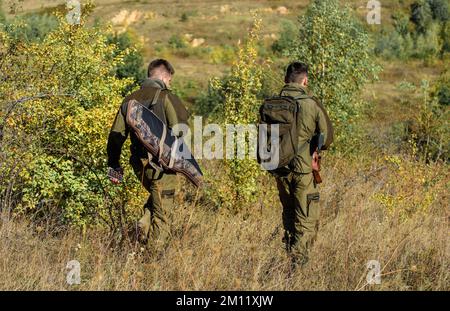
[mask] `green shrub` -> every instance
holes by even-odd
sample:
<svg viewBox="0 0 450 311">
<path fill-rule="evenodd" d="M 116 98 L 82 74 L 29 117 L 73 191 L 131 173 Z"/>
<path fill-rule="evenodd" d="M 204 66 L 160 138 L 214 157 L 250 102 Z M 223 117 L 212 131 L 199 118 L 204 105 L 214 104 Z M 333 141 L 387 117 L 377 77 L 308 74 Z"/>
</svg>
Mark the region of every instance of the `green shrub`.
<svg viewBox="0 0 450 311">
<path fill-rule="evenodd" d="M 441 52 L 442 48 L 442 43 L 440 35 L 441 35 L 441 25 L 437 23 L 432 23 L 428 28 L 424 34 L 419 34 L 416 39 L 414 52 L 410 54 L 416 58 L 427 60 L 429 60 L 435 57 L 438 57 Z"/>
<path fill-rule="evenodd" d="M 376 40 L 374 51 L 376 55 L 389 59 L 396 58 L 405 60 L 411 58 L 423 59 L 429 61 L 436 57 L 443 57 L 444 53 L 449 51 L 450 47 L 450 38 L 449 27 L 445 16 L 444 11 L 448 10 L 448 6 L 443 5 L 438 1 L 429 0 L 412 3 L 411 8 L 410 19 L 413 23 L 409 23 L 408 18 L 403 14 L 398 12 L 393 15 L 394 25 L 394 29 L 389 28 L 382 31 L 378 36 Z"/>
<path fill-rule="evenodd" d="M 169 39 L 168 43 L 171 48 L 175 50 L 180 49 L 186 48 L 187 46 L 186 41 L 178 35 L 177 34 L 173 34 Z"/>
<path fill-rule="evenodd" d="M 223 113 L 224 107 L 225 95 L 222 89 L 215 88 L 211 80 L 208 84 L 208 87 L 206 91 L 201 92 L 199 96 L 195 99 L 194 108 L 194 113 L 205 117 L 216 122 L 220 122 L 223 121 Z M 227 85 L 227 77 L 221 81 L 221 85 Z"/>
<path fill-rule="evenodd" d="M 448 0 L 429 0 L 427 1 L 430 7 L 432 13 L 433 19 L 438 20 L 444 22 L 448 21 L 450 18 L 450 9 Z"/>
<path fill-rule="evenodd" d="M 188 22 L 190 18 L 190 17 L 194 17 L 198 15 L 198 12 L 195 10 L 190 10 L 192 11 L 184 12 L 182 13 L 180 18 L 180 22 Z"/>
<path fill-rule="evenodd" d="M 433 17 L 433 13 L 430 6 L 428 1 L 424 0 L 420 0 L 411 4 L 410 8 L 410 12 L 411 20 L 415 25 L 417 33 L 424 34 L 432 21 Z"/>
<path fill-rule="evenodd" d="M 15 37 L 19 40 L 27 42 L 35 42 L 42 41 L 48 33 L 49 33 L 58 27 L 58 19 L 53 15 L 46 13 L 42 14 L 30 14 L 13 18 L 9 21 L 6 20 L 5 16 L 3 16 L 3 22 L 7 24 L 10 23 L 21 24 L 21 28 L 8 27 L 10 35 Z M 0 11 L 0 21 L 1 23 L 2 16 Z"/>
<path fill-rule="evenodd" d="M 193 102 L 200 91 L 200 88 L 199 83 L 194 80 L 190 79 L 175 79 L 172 84 L 171 87 L 172 92 L 175 94 L 182 100 L 186 103 L 187 102 L 191 103 Z"/>
<path fill-rule="evenodd" d="M 0 139 L 0 175 L 0 194 L 14 184 L 13 195 L 20 204 L 13 209 L 17 213 L 41 213 L 46 217 L 53 211 L 57 211 L 57 222 L 79 225 L 98 224 L 104 220 L 113 227 L 117 224 L 115 216 L 120 215 L 124 202 L 131 198 L 126 208 L 133 212 L 134 202 L 142 199 L 138 193 L 138 183 L 130 180 L 130 171 L 126 176 L 126 187 L 111 187 L 106 178 L 106 154 L 105 147 L 109 126 L 123 98 L 122 93 L 131 79 L 120 79 L 115 76 L 115 70 L 122 62 L 125 54 L 117 54 L 117 47 L 108 43 L 107 32 L 99 27 L 88 27 L 84 19 L 81 25 L 71 26 L 60 16 L 57 28 L 46 35 L 41 41 L 30 43 L 12 35 L 20 31 L 21 25 L 10 24 L 11 33 L 0 29 L 0 53 L 4 61 L 0 62 L 0 131 L 2 135 Z"/>
<path fill-rule="evenodd" d="M 115 56 L 125 54 L 122 63 L 118 65 L 115 71 L 116 73 L 116 77 L 120 79 L 129 78 L 133 79 L 133 83 L 128 86 L 124 92 L 127 93 L 142 82 L 146 77 L 146 72 L 144 68 L 144 62 L 142 54 L 142 49 L 133 35 L 133 34 L 128 31 L 120 34 L 113 34 L 108 36 L 108 44 L 112 44 L 116 46 Z"/>
<path fill-rule="evenodd" d="M 41 14 L 32 14 L 24 17 L 23 19 L 27 26 L 22 30 L 24 30 L 23 34 L 28 40 L 33 41 L 38 41 L 43 39 L 46 35 L 52 31 L 57 28 L 58 24 L 57 18 L 53 15 L 47 14 L 39 15 Z"/>
<path fill-rule="evenodd" d="M 241 125 L 256 124 L 258 120 L 258 111 L 261 101 L 258 96 L 261 92 L 262 69 L 259 61 L 258 48 L 261 20 L 256 17 L 252 29 L 246 42 L 239 47 L 237 59 L 232 67 L 231 72 L 224 85 L 219 79 L 212 80 L 212 86 L 218 96 L 223 96 L 223 125 Z M 249 146 L 245 146 L 245 159 L 226 159 L 221 164 L 223 168 L 223 176 L 219 176 L 216 172 L 207 172 L 206 177 L 207 183 L 211 185 L 214 193 L 210 200 L 221 206 L 237 212 L 246 208 L 257 199 L 259 191 L 258 180 L 261 171 L 256 159 L 249 159 Z M 234 145 L 232 151 L 236 157 L 237 150 Z M 248 136 L 244 140 L 248 142 Z"/>
<path fill-rule="evenodd" d="M 414 151 L 420 158 L 426 162 L 441 160 L 450 161 L 449 147 L 450 149 L 450 111 L 448 102 L 441 103 L 439 98 L 440 90 L 434 93 L 428 81 L 424 80 L 420 89 L 422 96 L 420 104 L 419 102 L 418 112 L 416 116 L 412 121 L 409 129 L 410 141 L 413 147 Z M 439 83 L 436 87 L 439 89 Z"/>
<path fill-rule="evenodd" d="M 450 53 L 450 22 L 449 24 L 448 22 L 443 25 L 441 33 L 442 43 L 442 50 L 443 54 L 448 53 Z"/>
<path fill-rule="evenodd" d="M 194 105 L 194 113 L 206 117 L 211 121 L 219 123 L 224 122 L 224 103 L 226 99 L 226 95 L 225 90 L 231 87 L 232 78 L 230 74 L 227 74 L 220 78 L 221 79 L 216 78 L 210 81 L 206 90 L 203 91 L 196 97 Z M 280 79 L 280 75 L 284 69 L 284 64 L 279 68 L 271 68 L 275 66 L 265 66 L 261 73 L 261 87 L 257 91 L 257 98 L 266 98 L 278 93 L 283 85 L 283 81 Z M 221 87 L 217 87 L 218 83 Z"/>
<path fill-rule="evenodd" d="M 189 18 L 188 14 L 184 12 L 184 14 L 183 12 L 180 18 L 180 21 L 183 22 L 187 22 Z"/>
<path fill-rule="evenodd" d="M 375 78 L 378 68 L 374 62 L 368 34 L 357 18 L 352 13 L 350 9 L 341 7 L 338 0 L 331 0 L 327 1 L 315 0 L 309 6 L 305 14 L 299 19 L 300 23 L 299 39 L 296 47 L 290 54 L 291 59 L 306 62 L 310 67 L 310 86 L 314 94 L 319 97 L 326 107 L 337 128 L 338 138 L 344 133 L 360 114 L 360 103 L 358 95 L 364 85 Z"/>
<path fill-rule="evenodd" d="M 382 33 L 382 34 L 375 43 L 374 52 L 376 55 L 381 57 L 384 59 L 392 59 L 396 58 L 401 59 L 407 59 L 411 57 L 415 50 L 415 44 L 413 39 L 409 33 L 404 36 L 400 35 L 397 31 L 387 31 Z"/>
<path fill-rule="evenodd" d="M 235 58 L 236 54 L 235 48 L 229 45 L 224 44 L 226 45 L 222 45 L 215 47 L 211 47 L 210 46 L 208 55 L 209 57 L 209 61 L 214 64 L 231 64 L 232 62 Z"/>
<path fill-rule="evenodd" d="M 440 83 L 439 87 L 437 91 L 437 95 L 439 102 L 440 105 L 445 106 L 449 106 L 450 104 L 450 79 L 447 79 Z"/>
<path fill-rule="evenodd" d="M 396 32 L 403 36 L 405 36 L 410 33 L 412 29 L 410 21 L 410 17 L 406 14 L 402 12 L 395 12 L 392 16 L 393 22 Z"/>
<path fill-rule="evenodd" d="M 288 51 L 294 46 L 296 41 L 297 41 L 298 35 L 298 30 L 293 22 L 289 20 L 283 20 L 281 25 L 282 29 L 280 34 L 280 38 L 273 43 L 271 49 L 272 47 L 272 51 L 278 54 L 283 54 Z"/>
</svg>

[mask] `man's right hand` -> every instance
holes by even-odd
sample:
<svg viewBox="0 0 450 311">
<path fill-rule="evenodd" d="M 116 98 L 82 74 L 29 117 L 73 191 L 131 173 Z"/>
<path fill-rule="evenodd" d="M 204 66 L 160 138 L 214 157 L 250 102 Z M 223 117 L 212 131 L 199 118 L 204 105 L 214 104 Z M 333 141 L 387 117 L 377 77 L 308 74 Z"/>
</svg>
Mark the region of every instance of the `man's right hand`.
<svg viewBox="0 0 450 311">
<path fill-rule="evenodd" d="M 318 151 L 315 151 L 313 155 L 312 164 L 312 171 L 315 184 L 320 184 L 322 183 L 322 179 L 319 172 L 320 172 L 320 166 L 321 156 Z"/>
<path fill-rule="evenodd" d="M 313 154 L 312 161 L 312 170 L 315 171 L 319 172 L 320 170 L 320 161 L 321 157 L 318 152 L 319 151 L 315 151 Z"/>
<path fill-rule="evenodd" d="M 123 169 L 120 167 L 115 169 L 111 167 L 109 167 L 108 170 L 108 177 L 113 184 L 117 185 L 121 183 L 123 179 Z"/>
</svg>

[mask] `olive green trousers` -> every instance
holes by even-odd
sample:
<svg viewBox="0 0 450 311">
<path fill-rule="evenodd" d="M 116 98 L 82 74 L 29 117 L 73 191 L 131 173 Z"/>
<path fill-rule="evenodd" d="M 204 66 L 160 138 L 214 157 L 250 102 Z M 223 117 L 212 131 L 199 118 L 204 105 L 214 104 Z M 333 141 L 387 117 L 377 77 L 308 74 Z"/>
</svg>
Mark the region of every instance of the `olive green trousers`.
<svg viewBox="0 0 450 311">
<path fill-rule="evenodd" d="M 317 236 L 319 217 L 320 217 L 319 196 L 318 186 L 314 184 L 313 173 L 301 174 L 292 172 L 286 177 L 278 177 L 277 180 L 279 195 L 283 208 L 282 216 L 285 233 L 284 241 L 286 244 L 286 249 L 294 255 L 307 259 L 309 250 Z"/>
<path fill-rule="evenodd" d="M 138 224 L 144 237 L 140 238 L 147 240 L 148 245 L 154 244 L 157 248 L 166 242 L 170 232 L 169 228 L 167 211 L 164 208 L 162 201 L 162 187 L 161 180 L 162 176 L 156 176 L 158 172 L 148 164 L 148 160 L 132 157 L 130 163 L 137 177 L 141 182 L 144 187 L 149 193 L 148 199 L 144 206 L 144 215 L 138 222 Z"/>
</svg>

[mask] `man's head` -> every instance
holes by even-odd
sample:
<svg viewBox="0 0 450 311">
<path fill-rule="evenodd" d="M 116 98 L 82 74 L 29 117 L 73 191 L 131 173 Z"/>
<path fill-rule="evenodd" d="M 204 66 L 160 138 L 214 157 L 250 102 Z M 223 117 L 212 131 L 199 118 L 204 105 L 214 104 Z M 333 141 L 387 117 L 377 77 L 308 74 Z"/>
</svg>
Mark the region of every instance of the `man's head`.
<svg viewBox="0 0 450 311">
<path fill-rule="evenodd" d="M 286 83 L 297 83 L 301 85 L 306 87 L 308 84 L 308 65 L 304 63 L 298 62 L 294 62 L 289 65 L 286 71 L 285 82 Z"/>
<path fill-rule="evenodd" d="M 167 87 L 170 87 L 173 75 L 175 74 L 175 71 L 173 67 L 167 60 L 161 59 L 156 59 L 149 64 L 148 71 L 148 77 L 151 79 L 158 79 L 162 81 L 166 84 Z"/>
</svg>

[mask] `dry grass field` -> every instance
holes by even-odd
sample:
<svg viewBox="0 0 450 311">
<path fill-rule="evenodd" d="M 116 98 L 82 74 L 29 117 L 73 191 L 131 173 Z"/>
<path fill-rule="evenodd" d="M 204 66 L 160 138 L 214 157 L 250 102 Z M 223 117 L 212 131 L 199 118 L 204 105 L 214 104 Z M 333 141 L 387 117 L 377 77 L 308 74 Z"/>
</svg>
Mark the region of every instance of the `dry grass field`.
<svg viewBox="0 0 450 311">
<path fill-rule="evenodd" d="M 93 230 L 82 232 L 71 230 L 54 235 L 51 227 L 35 227 L 25 220 L 3 221 L 0 230 L 0 289 L 25 290 L 449 290 L 448 197 L 448 176 L 438 177 L 441 166 L 423 168 L 405 159 L 399 173 L 393 161 L 380 160 L 365 164 L 358 160 L 350 161 L 340 158 L 326 158 L 327 170 L 322 195 L 322 217 L 318 239 L 312 251 L 310 263 L 302 270 L 292 271 L 281 242 L 281 209 L 274 197 L 269 195 L 261 206 L 256 206 L 246 219 L 239 215 L 213 211 L 200 204 L 176 204 L 172 210 L 172 238 L 163 253 L 151 254 L 132 243 L 114 246 L 108 232 Z M 81 263 L 81 285 L 69 286 L 66 282 L 66 263 L 74 259 Z M 382 283 L 378 285 L 366 285 L 367 266 L 368 260 L 379 260 L 382 270 Z M 386 202 L 381 196 L 390 191 L 398 193 L 405 199 L 392 203 Z M 425 183 L 418 184 L 415 176 L 409 176 L 409 170 L 424 175 Z M 425 186 L 432 178 L 439 178 L 432 187 Z M 433 198 L 428 202 L 422 195 Z"/>
</svg>

